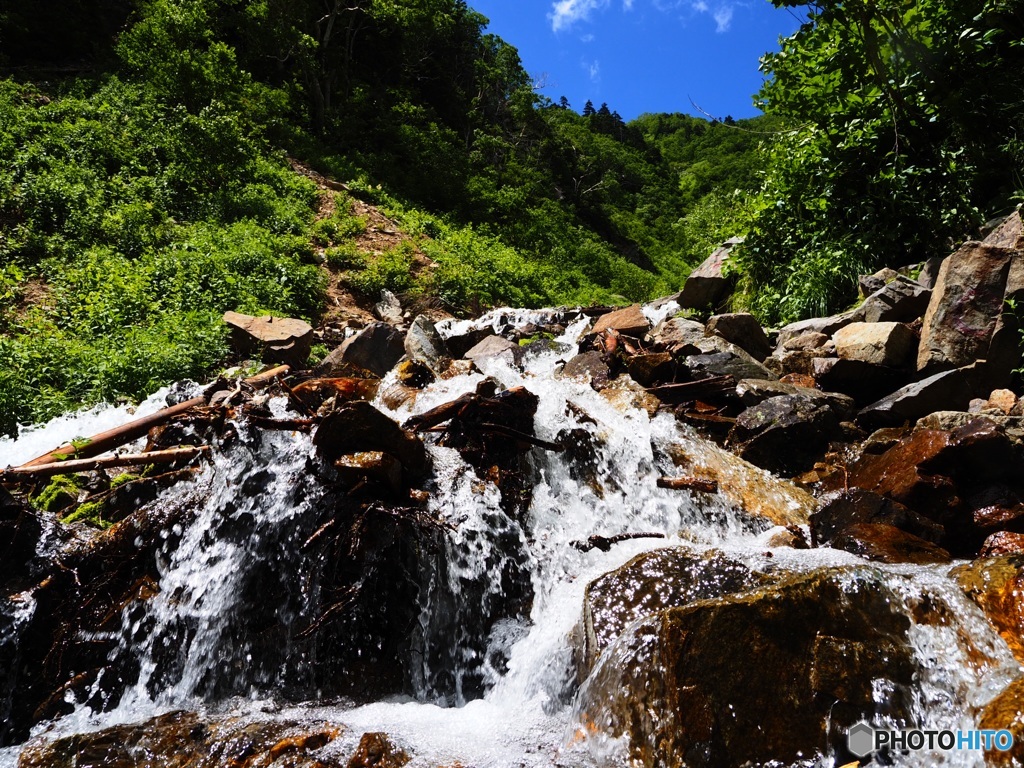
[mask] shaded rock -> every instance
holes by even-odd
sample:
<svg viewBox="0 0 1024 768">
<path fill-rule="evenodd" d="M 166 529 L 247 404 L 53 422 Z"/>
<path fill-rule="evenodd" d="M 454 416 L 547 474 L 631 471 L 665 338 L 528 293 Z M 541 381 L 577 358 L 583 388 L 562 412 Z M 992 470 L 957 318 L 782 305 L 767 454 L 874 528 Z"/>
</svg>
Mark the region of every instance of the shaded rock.
<svg viewBox="0 0 1024 768">
<path fill-rule="evenodd" d="M 986 538 L 978 553 L 979 558 L 984 557 L 996 557 L 1008 555 L 1024 555 L 1024 533 L 1016 533 L 1008 531 L 1000 531 Z"/>
<path fill-rule="evenodd" d="M 282 318 L 270 316 L 256 317 L 229 311 L 224 313 L 223 320 L 231 329 L 231 344 L 236 353 L 242 356 L 257 356 L 265 362 L 286 364 L 296 368 L 304 368 L 308 359 L 313 339 L 313 328 L 303 320 L 292 318 Z"/>
<path fill-rule="evenodd" d="M 728 294 L 735 279 L 725 275 L 724 268 L 733 247 L 743 241 L 740 237 L 728 241 L 715 251 L 688 276 L 678 299 L 679 307 L 697 309 L 716 308 Z"/>
<path fill-rule="evenodd" d="M 411 324 L 404 340 L 404 350 L 409 359 L 422 364 L 437 374 L 444 370 L 450 355 L 444 341 L 433 322 L 424 315 L 418 315 Z"/>
<path fill-rule="evenodd" d="M 911 422 L 936 411 L 965 409 L 972 398 L 972 391 L 967 379 L 958 369 L 938 373 L 920 381 L 909 384 L 887 396 L 865 407 L 857 417 L 857 424 L 869 429 L 900 425 L 905 422 Z"/>
<path fill-rule="evenodd" d="M 820 569 L 761 589 L 666 610 L 633 624 L 610 649 L 579 695 L 578 712 L 582 728 L 623 740 L 632 764 L 645 766 L 684 765 L 697 768 L 706 766 L 788 764 L 833 751 L 845 756 L 846 729 L 860 719 L 870 720 L 879 711 L 874 692 L 879 680 L 889 681 L 884 714 L 898 719 L 910 719 L 912 696 L 908 693 L 916 669 L 906 633 L 911 623 L 898 607 L 903 603 L 876 572 L 866 569 Z"/>
<path fill-rule="evenodd" d="M 1024 250 L 1024 227 L 1019 209 L 1011 214 L 982 241 L 986 245 L 1014 250 Z"/>
<path fill-rule="evenodd" d="M 1002 751 L 996 748 L 987 749 L 984 754 L 986 766 L 1003 766 L 1020 765 L 1024 760 L 1024 679 L 1018 679 L 1012 683 L 983 708 L 976 728 L 997 732 L 1003 730 L 1009 731 L 1013 738 L 1013 745 L 1008 751 Z"/>
<path fill-rule="evenodd" d="M 718 336 L 748 352 L 755 360 L 762 361 L 770 354 L 772 350 L 767 337 L 760 324 L 753 315 L 746 313 L 717 314 L 710 318 L 706 326 L 706 334 L 710 336 Z"/>
<path fill-rule="evenodd" d="M 19 768 L 74 768 L 78 766 L 102 766 L 106 768 L 137 768 L 142 765 L 164 768 L 254 768 L 341 768 L 344 764 L 319 752 L 343 733 L 342 727 L 325 724 L 318 727 L 291 721 L 248 721 L 238 718 L 209 722 L 190 712 L 173 712 L 141 723 L 119 726 L 62 738 L 49 743 L 38 741 L 28 744 L 19 760 Z"/>
<path fill-rule="evenodd" d="M 521 360 L 522 351 L 518 344 L 503 337 L 492 334 L 483 339 L 464 354 L 464 358 L 476 362 L 495 357 L 503 357 L 513 364 L 518 364 Z"/>
<path fill-rule="evenodd" d="M 428 367 L 424 363 L 409 359 L 405 359 L 397 365 L 396 375 L 397 381 L 403 386 L 415 389 L 423 389 L 436 379 L 434 372 Z"/>
<path fill-rule="evenodd" d="M 911 362 L 916 351 L 917 338 L 907 326 L 900 323 L 886 322 L 869 322 L 867 323 L 853 323 L 837 331 L 833 339 L 835 343 L 837 356 L 842 359 L 857 360 L 871 364 L 897 368 L 901 368 Z"/>
<path fill-rule="evenodd" d="M 583 641 L 582 678 L 589 674 L 601 653 L 635 620 L 657 613 L 666 608 L 684 606 L 696 601 L 738 592 L 765 582 L 767 578 L 751 571 L 748 567 L 714 551 L 702 555 L 683 546 L 650 551 L 637 556 L 621 567 L 600 577 L 589 584 L 585 593 L 582 619 Z"/>
<path fill-rule="evenodd" d="M 381 321 L 394 325 L 401 325 L 404 321 L 403 310 L 400 301 L 394 293 L 386 289 L 381 291 L 381 299 L 375 306 L 375 310 Z"/>
<path fill-rule="evenodd" d="M 861 275 L 858 279 L 858 286 L 861 297 L 864 298 L 884 288 L 886 284 L 899 277 L 899 273 L 890 268 L 886 267 L 871 275 Z"/>
<path fill-rule="evenodd" d="M 684 358 L 683 363 L 695 378 L 729 375 L 738 380 L 747 378 L 766 379 L 776 378 L 772 372 L 739 347 L 719 337 L 709 336 L 694 344 L 701 354 L 692 354 Z"/>
<path fill-rule="evenodd" d="M 826 450 L 830 442 L 841 436 L 840 421 L 829 405 L 820 399 L 796 395 L 783 395 L 768 399 L 740 414 L 728 438 L 741 458 L 767 470 L 788 476 L 810 469 Z"/>
<path fill-rule="evenodd" d="M 1024 556 L 1017 555 L 980 558 L 955 568 L 950 573 L 964 593 L 981 608 L 990 622 L 1004 639 L 1018 661 L 1024 662 L 1024 589 Z"/>
<path fill-rule="evenodd" d="M 378 451 L 367 451 L 351 454 L 345 454 L 337 458 L 334 462 L 334 466 L 338 473 L 339 479 L 350 487 L 365 479 L 373 480 L 379 483 L 392 493 L 399 494 L 403 488 L 403 473 L 402 466 L 398 460 L 386 453 Z"/>
<path fill-rule="evenodd" d="M 888 367 L 858 360 L 835 358 L 818 358 L 812 361 L 812 375 L 820 388 L 827 391 L 838 392 L 851 396 L 859 406 L 864 406 L 875 402 L 905 385 L 907 377 L 904 373 Z"/>
<path fill-rule="evenodd" d="M 832 538 L 830 544 L 832 548 L 846 551 L 876 562 L 926 564 L 951 562 L 951 556 L 947 551 L 928 541 L 888 524 L 880 523 L 855 523 L 845 527 Z"/>
<path fill-rule="evenodd" d="M 404 354 L 404 346 L 402 334 L 392 326 L 385 323 L 372 323 L 349 338 L 327 356 L 314 370 L 319 375 L 329 377 L 343 375 L 352 367 L 367 371 L 381 378 L 389 372 Z"/>
<path fill-rule="evenodd" d="M 942 256 L 933 256 L 925 261 L 922 265 L 917 281 L 921 285 L 926 289 L 933 290 L 937 282 L 938 276 L 942 263 L 946 258 Z"/>
<path fill-rule="evenodd" d="M 825 496 L 819 509 L 811 515 L 810 526 L 813 545 L 828 544 L 837 535 L 849 526 L 862 523 L 880 523 L 897 528 L 932 543 L 938 543 L 944 535 L 944 527 L 914 512 L 903 505 L 882 495 L 861 489 L 854 488 L 836 492 Z"/>
<path fill-rule="evenodd" d="M 784 351 L 808 351 L 820 349 L 825 346 L 830 339 L 830 336 L 813 330 L 809 330 L 792 337 L 781 344 L 779 348 Z"/>
<path fill-rule="evenodd" d="M 751 407 L 757 405 L 770 398 L 785 395 L 798 395 L 812 400 L 817 399 L 828 404 L 842 417 L 853 413 L 855 408 L 853 399 L 845 395 L 770 380 L 756 379 L 745 379 L 738 382 L 736 389 L 737 394 L 744 406 Z"/>
<path fill-rule="evenodd" d="M 676 367 L 672 354 L 667 352 L 634 354 L 627 362 L 627 369 L 631 377 L 637 382 L 648 387 L 663 383 L 667 383 L 672 381 L 676 372 Z"/>
<path fill-rule="evenodd" d="M 924 318 L 917 364 L 919 371 L 932 371 L 961 367 L 986 358 L 995 327 L 1002 310 L 1012 252 L 1004 248 L 969 241 L 943 262 L 935 289 Z"/>
<path fill-rule="evenodd" d="M 932 293 L 929 289 L 902 275 L 898 275 L 895 279 L 867 297 L 861 305 L 848 313 L 847 317 L 854 322 L 911 322 L 921 317 L 927 309 Z"/>
<path fill-rule="evenodd" d="M 599 391 L 609 384 L 610 378 L 609 366 L 600 352 L 593 351 L 578 354 L 566 363 L 558 374 L 558 378 L 570 378 L 589 383 L 594 389 Z"/>
<path fill-rule="evenodd" d="M 494 331 L 490 328 L 484 328 L 469 331 L 463 334 L 450 336 L 445 341 L 446 346 L 452 357 L 456 359 L 463 358 L 468 351 L 472 349 L 483 340 L 494 335 Z"/>
<path fill-rule="evenodd" d="M 678 354 L 691 347 L 696 350 L 695 344 L 706 336 L 704 325 L 700 322 L 683 318 L 670 318 L 661 322 L 649 333 L 648 338 L 652 343 L 674 354 Z"/>
<path fill-rule="evenodd" d="M 372 451 L 384 452 L 398 459 L 404 468 L 414 476 L 421 476 L 429 470 L 429 460 L 425 447 L 418 437 L 406 432 L 388 417 L 366 402 L 352 402 L 333 412 L 324 419 L 313 436 L 313 442 L 319 456 L 332 463 L 343 455 Z"/>
<path fill-rule="evenodd" d="M 602 315 L 594 324 L 591 333 L 598 334 L 608 330 L 614 330 L 629 336 L 643 336 L 650 328 L 650 323 L 644 315 L 639 304 L 634 305 Z"/>
<path fill-rule="evenodd" d="M 777 351 L 763 361 L 765 367 L 778 377 L 797 375 L 802 376 L 813 375 L 815 361 L 825 352 L 818 350 L 797 350 L 795 351 Z"/>
</svg>

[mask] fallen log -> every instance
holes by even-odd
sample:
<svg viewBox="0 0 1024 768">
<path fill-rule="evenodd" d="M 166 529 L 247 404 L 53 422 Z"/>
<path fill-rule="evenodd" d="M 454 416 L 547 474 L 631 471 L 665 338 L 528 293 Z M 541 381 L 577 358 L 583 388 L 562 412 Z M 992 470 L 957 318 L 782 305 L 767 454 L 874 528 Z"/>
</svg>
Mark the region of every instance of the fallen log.
<svg viewBox="0 0 1024 768">
<path fill-rule="evenodd" d="M 624 541 L 643 538 L 657 538 L 662 539 L 666 536 L 661 533 L 623 533 L 611 536 L 592 535 L 585 541 L 576 541 L 572 542 L 572 546 L 576 549 L 582 552 L 588 552 L 595 549 L 605 552 L 609 551 L 612 545 Z"/>
<path fill-rule="evenodd" d="M 89 438 L 87 442 L 78 444 L 68 443 L 21 465 L 20 469 L 52 463 L 71 456 L 82 458 L 90 458 L 114 449 L 143 436 L 153 427 L 164 423 L 198 406 L 206 404 L 207 400 L 205 396 L 199 396 L 133 421 Z M 290 370 L 288 366 L 280 366 L 244 380 L 249 386 L 260 387 L 270 383 Z"/>
<path fill-rule="evenodd" d="M 657 481 L 657 487 L 672 490 L 687 490 L 705 493 L 716 493 L 719 487 L 717 481 L 703 479 L 692 477 L 660 477 Z"/>
<path fill-rule="evenodd" d="M 190 446 L 137 454 L 129 454 L 99 458 L 70 460 L 8 469 L 0 472 L 0 479 L 4 482 L 23 480 L 29 478 L 38 478 L 49 477 L 60 474 L 70 474 L 110 468 L 138 465 L 163 464 L 192 459 L 201 455 L 209 450 L 208 446 Z"/>
</svg>

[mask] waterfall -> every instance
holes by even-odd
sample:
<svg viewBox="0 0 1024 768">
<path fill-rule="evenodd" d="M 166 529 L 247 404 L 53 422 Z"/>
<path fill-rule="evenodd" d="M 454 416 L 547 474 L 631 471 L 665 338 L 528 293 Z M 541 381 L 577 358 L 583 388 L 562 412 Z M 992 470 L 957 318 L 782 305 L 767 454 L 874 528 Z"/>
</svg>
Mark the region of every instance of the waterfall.
<svg viewBox="0 0 1024 768">
<path fill-rule="evenodd" d="M 66 694 L 70 713 L 34 729 L 48 738 L 91 731 L 180 709 L 339 722 L 354 731 L 388 731 L 428 766 L 458 761 L 475 766 L 623 765 L 623 745 L 614 738 L 573 739 L 580 686 L 573 644 L 588 583 L 649 550 L 684 545 L 699 553 L 716 549 L 760 572 L 807 571 L 822 566 L 865 565 L 855 556 L 828 549 L 801 551 L 767 546 L 772 525 L 723 494 L 698 495 L 657 487 L 656 478 L 673 472 L 681 451 L 696 466 L 729 464 L 731 487 L 751 483 L 760 502 L 783 511 L 798 503 L 789 486 L 752 467 L 742 467 L 664 412 L 652 417 L 628 391 L 609 395 L 555 374 L 574 352 L 587 321 L 579 320 L 545 350 L 527 353 L 522 369 L 497 357 L 479 363 L 480 371 L 439 380 L 396 411 L 374 403 L 397 422 L 472 391 L 487 376 L 506 387 L 523 386 L 540 398 L 534 424 L 538 438 L 575 445 L 561 454 L 534 448 L 526 459 L 532 491 L 526 511 L 511 514 L 495 485 L 451 448 L 428 444 L 434 470 L 425 488 L 431 494 L 422 516 L 433 523 L 411 552 L 409 623 L 391 651 L 396 671 L 377 697 L 358 696 L 339 683 L 340 670 L 323 660 L 330 644 L 312 644 L 304 633 L 338 598 L 319 570 L 339 549 L 310 560 L 308 553 L 321 538 L 325 509 L 347 509 L 316 460 L 309 434 L 257 430 L 242 419 L 198 475 L 163 491 L 155 504 L 188 509 L 156 552 L 158 576 L 153 595 L 125 604 L 114 629 L 96 640 L 109 644 L 108 665 L 84 692 Z M 920 723 L 943 728 L 973 727 L 975 712 L 1021 671 L 1007 648 L 979 611 L 945 575 L 947 567 L 873 566 L 910 615 L 924 602 L 946 606 L 947 622 L 911 625 L 909 640 L 918 663 L 913 708 Z M 65 439 L 128 418 L 124 409 L 106 408 L 82 413 L 0 445 L 0 466 L 20 461 Z M 13 650 L 35 607 L 31 594 L 0 602 L 0 649 Z M 539 319 L 537 314 L 504 310 L 477 320 L 473 328 L 522 325 Z M 899 757 L 907 765 L 963 764 L 963 756 L 934 754 Z M 578 546 L 590 538 L 643 533 L 603 549 Z M 0 766 L 15 765 L 19 747 L 0 749 Z M 286 416 L 289 403 L 281 397 L 269 402 L 275 416 Z M 834 756 L 818 754 L 805 764 L 828 766 Z M 612 646 L 599 663 L 615 664 L 619 646 Z M 441 328 L 450 335 L 469 326 L 450 323 Z M 330 637 L 342 643 L 345 625 Z M 166 392 L 144 405 L 153 410 Z"/>
</svg>

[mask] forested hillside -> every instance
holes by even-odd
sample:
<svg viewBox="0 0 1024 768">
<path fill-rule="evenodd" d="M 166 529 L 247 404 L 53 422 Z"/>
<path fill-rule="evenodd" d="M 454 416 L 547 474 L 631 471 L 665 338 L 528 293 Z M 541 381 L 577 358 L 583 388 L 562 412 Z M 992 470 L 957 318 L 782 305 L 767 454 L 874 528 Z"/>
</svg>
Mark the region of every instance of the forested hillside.
<svg viewBox="0 0 1024 768">
<path fill-rule="evenodd" d="M 486 32 L 486 20 L 461 0 L 255 0 L 67 0 L 58 4 L 26 0 L 0 10 L 0 408 L 0 430 L 100 399 L 137 398 L 176 378 L 206 375 L 227 360 L 223 310 L 320 317 L 329 273 L 372 301 L 384 287 L 458 314 L 497 304 L 626 303 L 679 290 L 690 269 L 726 236 L 750 234 L 732 266 L 741 279 L 735 301 L 771 323 L 841 307 L 854 299 L 857 273 L 921 260 L 972 234 L 985 218 L 1009 210 L 1021 193 L 1022 0 L 823 2 L 812 5 L 808 23 L 763 63 L 769 80 L 758 98 L 766 116 L 746 121 L 711 121 L 682 114 L 643 115 L 627 124 L 610 105 L 572 105 L 538 95 L 512 44 Z M 367 222 L 352 212 L 353 197 L 381 207 L 409 239 L 382 254 L 362 253 L 353 240 Z M 291 167 L 297 160 L 348 188 L 330 199 Z M 412 269 L 416 253 L 435 262 L 430 270 Z"/>
</svg>

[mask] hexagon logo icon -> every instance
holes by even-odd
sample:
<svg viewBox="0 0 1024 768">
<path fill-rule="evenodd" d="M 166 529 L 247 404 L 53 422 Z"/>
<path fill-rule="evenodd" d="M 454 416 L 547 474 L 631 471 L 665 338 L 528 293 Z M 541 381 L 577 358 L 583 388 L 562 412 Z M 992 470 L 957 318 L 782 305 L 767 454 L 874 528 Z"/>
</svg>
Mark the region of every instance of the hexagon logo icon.
<svg viewBox="0 0 1024 768">
<path fill-rule="evenodd" d="M 862 720 L 850 727 L 848 731 L 848 748 L 851 753 L 859 757 L 865 757 L 873 751 L 874 741 L 874 729 L 866 722 Z"/>
</svg>

